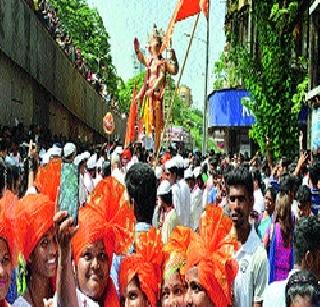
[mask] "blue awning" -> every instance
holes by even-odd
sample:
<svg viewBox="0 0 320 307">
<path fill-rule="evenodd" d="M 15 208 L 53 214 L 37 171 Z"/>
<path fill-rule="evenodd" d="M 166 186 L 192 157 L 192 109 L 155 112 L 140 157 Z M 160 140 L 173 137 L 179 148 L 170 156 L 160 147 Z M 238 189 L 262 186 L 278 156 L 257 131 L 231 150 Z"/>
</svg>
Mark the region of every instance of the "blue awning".
<svg viewBox="0 0 320 307">
<path fill-rule="evenodd" d="M 225 89 L 221 90 L 215 91 L 209 95 L 208 100 L 208 126 L 211 127 L 249 127 L 253 125 L 255 121 L 254 117 L 252 115 L 247 108 L 242 105 L 241 100 L 244 99 L 249 99 L 249 95 L 248 91 L 241 89 Z"/>
</svg>

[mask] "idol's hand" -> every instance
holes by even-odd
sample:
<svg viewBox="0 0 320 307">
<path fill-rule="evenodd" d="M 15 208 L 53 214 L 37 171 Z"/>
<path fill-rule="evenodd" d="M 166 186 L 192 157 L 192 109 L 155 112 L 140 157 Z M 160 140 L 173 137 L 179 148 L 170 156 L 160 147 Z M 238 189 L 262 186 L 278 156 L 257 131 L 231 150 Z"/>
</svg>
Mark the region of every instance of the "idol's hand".
<svg viewBox="0 0 320 307">
<path fill-rule="evenodd" d="M 140 50 L 140 44 L 138 38 L 135 38 L 134 41 L 134 49 L 137 54 Z"/>
</svg>

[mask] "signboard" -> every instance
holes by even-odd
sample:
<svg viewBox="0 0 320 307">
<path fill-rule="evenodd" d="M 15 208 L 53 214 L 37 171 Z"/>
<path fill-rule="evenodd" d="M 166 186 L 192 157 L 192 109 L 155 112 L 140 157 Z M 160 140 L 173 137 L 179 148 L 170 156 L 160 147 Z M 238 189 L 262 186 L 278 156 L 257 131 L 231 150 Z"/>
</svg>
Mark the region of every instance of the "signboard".
<svg viewBox="0 0 320 307">
<path fill-rule="evenodd" d="M 314 150 L 320 149 L 320 108 L 315 108 L 317 109 L 313 109 L 312 114 L 312 118 L 311 137 L 311 149 Z"/>
<path fill-rule="evenodd" d="M 253 125 L 255 121 L 255 119 L 251 113 L 246 107 L 242 105 L 242 101 L 246 99 L 250 99 L 249 94 L 246 90 L 240 89 L 227 89 L 223 90 L 215 91 L 208 96 L 208 111 L 209 115 L 208 120 L 209 127 L 249 127 Z"/>
</svg>

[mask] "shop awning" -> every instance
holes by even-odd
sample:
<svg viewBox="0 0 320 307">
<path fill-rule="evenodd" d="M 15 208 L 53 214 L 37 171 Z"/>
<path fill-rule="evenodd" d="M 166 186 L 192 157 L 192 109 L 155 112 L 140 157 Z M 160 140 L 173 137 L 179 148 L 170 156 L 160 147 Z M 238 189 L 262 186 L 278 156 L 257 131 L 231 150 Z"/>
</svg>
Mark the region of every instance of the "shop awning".
<svg viewBox="0 0 320 307">
<path fill-rule="evenodd" d="M 240 89 L 226 89 L 222 90 L 215 91 L 209 95 L 208 100 L 208 127 L 249 127 L 253 125 L 255 121 L 254 117 L 252 115 L 247 108 L 242 105 L 241 100 L 244 99 L 249 99 L 249 94 L 246 90 Z"/>
</svg>

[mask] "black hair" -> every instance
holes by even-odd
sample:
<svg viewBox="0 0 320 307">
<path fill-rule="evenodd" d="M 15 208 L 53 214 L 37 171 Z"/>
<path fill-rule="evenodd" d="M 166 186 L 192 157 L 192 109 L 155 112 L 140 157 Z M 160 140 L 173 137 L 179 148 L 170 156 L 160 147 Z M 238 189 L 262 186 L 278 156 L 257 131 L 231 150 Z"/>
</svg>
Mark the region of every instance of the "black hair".
<svg viewBox="0 0 320 307">
<path fill-rule="evenodd" d="M 320 247 L 320 221 L 316 215 L 311 217 L 303 217 L 299 219 L 296 225 L 294 232 L 294 250 L 295 262 L 301 265 L 303 259 L 305 255 L 308 251 L 314 251 Z"/>
<path fill-rule="evenodd" d="M 169 204 L 172 205 L 172 192 L 170 191 L 169 193 L 164 195 L 160 195 L 160 197 L 165 204 Z"/>
<path fill-rule="evenodd" d="M 109 161 L 104 161 L 102 167 L 102 169 L 103 177 L 107 177 L 111 176 L 111 162 Z"/>
<path fill-rule="evenodd" d="M 153 215 L 154 208 L 156 203 L 156 196 L 157 182 L 156 177 L 153 170 L 148 164 L 139 162 L 134 164 L 127 172 L 125 178 L 125 182 L 126 186 L 130 199 L 134 201 L 134 211 L 137 222 L 142 222 L 151 223 Z"/>
<path fill-rule="evenodd" d="M 297 201 L 303 203 L 311 203 L 311 192 L 307 185 L 303 185 L 301 186 L 300 186 L 297 192 L 296 197 Z"/>
<path fill-rule="evenodd" d="M 317 278 L 311 273 L 307 271 L 298 271 L 291 276 L 288 281 L 286 285 L 285 293 L 286 297 L 286 307 L 290 307 L 291 304 L 294 300 L 296 296 L 306 297 L 305 296 L 309 297 L 311 302 L 312 306 L 320 306 L 320 287 L 318 283 Z"/>
<path fill-rule="evenodd" d="M 253 181 L 252 174 L 246 169 L 241 167 L 233 170 L 226 174 L 226 181 L 228 186 L 234 186 L 238 185 L 240 186 L 244 186 L 247 191 L 248 195 L 249 193 L 249 197 L 253 197 Z"/>
<path fill-rule="evenodd" d="M 262 178 L 261 174 L 258 170 L 254 170 L 256 171 L 253 171 L 252 175 L 253 177 L 253 181 L 257 181 L 258 182 L 258 186 L 260 190 L 262 186 Z"/>
<path fill-rule="evenodd" d="M 272 199 L 272 200 L 275 204 L 276 201 L 277 193 L 275 189 L 271 186 L 267 188 L 266 191 L 266 192 L 270 191 Z"/>
<path fill-rule="evenodd" d="M 317 168 L 313 166 L 309 168 L 309 177 L 313 186 L 316 186 L 318 182 L 319 178 L 319 173 Z"/>
</svg>

